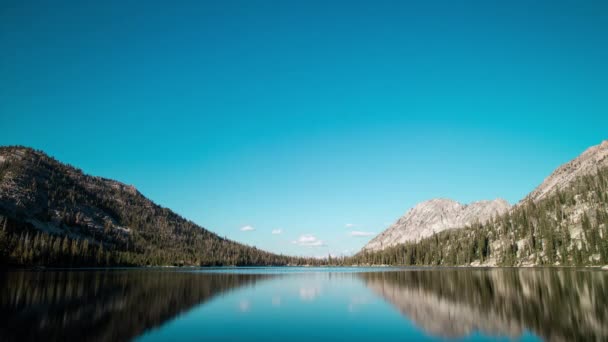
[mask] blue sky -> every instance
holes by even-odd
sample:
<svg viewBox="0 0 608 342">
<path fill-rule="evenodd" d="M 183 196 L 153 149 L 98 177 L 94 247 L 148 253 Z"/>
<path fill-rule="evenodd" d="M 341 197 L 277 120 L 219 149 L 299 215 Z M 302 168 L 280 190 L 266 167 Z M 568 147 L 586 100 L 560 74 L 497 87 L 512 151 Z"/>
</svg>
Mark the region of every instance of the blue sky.
<svg viewBox="0 0 608 342">
<path fill-rule="evenodd" d="M 327 255 L 359 250 L 371 236 L 352 236 L 353 231 L 378 233 L 418 202 L 436 197 L 447 197 L 463 202 L 501 197 L 515 203 L 544 179 L 557 166 L 608 136 L 608 1 L 204 1 L 153 2 L 128 1 L 80 2 L 3 0 L 0 6 L 0 145 L 21 144 L 38 148 L 91 174 L 116 179 L 136 186 L 143 194 L 218 234 L 271 251 L 299 255 Z M 247 225 L 255 230 L 240 231 Z"/>
</svg>

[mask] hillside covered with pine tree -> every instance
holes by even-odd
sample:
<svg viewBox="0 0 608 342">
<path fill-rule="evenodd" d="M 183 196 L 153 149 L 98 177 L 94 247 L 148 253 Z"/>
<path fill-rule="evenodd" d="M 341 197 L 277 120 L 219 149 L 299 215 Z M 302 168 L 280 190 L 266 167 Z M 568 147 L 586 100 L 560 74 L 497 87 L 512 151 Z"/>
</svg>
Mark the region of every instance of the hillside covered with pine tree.
<svg viewBox="0 0 608 342">
<path fill-rule="evenodd" d="M 362 251 L 348 260 L 349 263 L 365 264 L 417 265 L 529 266 L 538 265 L 608 265 L 608 167 L 603 167 L 590 174 L 577 177 L 562 189 L 557 188 L 549 194 L 536 201 L 528 197 L 508 212 L 485 222 L 477 222 L 467 227 L 446 230 L 415 242 L 410 242 L 387 248 L 381 251 Z"/>
<path fill-rule="evenodd" d="M 604 165 L 608 142 L 588 150 L 582 156 L 560 167 L 526 198 L 502 214 L 462 227 L 440 231 L 422 239 L 390 246 L 381 250 L 363 250 L 352 257 L 323 259 L 290 257 L 266 252 L 219 236 L 144 197 L 136 188 L 113 180 L 87 175 L 78 169 L 60 162 L 42 152 L 23 147 L 0 147 L 0 264 L 7 266 L 99 266 L 190 265 L 194 266 L 235 265 L 380 265 L 469 265 L 473 266 L 608 265 L 608 167 Z M 598 150 L 600 154 L 602 163 L 597 163 Z"/>
<path fill-rule="evenodd" d="M 178 215 L 169 209 L 161 207 L 145 197 L 134 187 L 113 180 L 87 175 L 78 169 L 60 162 L 40 151 L 18 146 L 14 147 L 0 147 L 0 266 L 85 266 L 136 265 L 278 265 L 314 263 L 314 259 L 294 258 L 270 253 L 223 238 Z"/>
</svg>

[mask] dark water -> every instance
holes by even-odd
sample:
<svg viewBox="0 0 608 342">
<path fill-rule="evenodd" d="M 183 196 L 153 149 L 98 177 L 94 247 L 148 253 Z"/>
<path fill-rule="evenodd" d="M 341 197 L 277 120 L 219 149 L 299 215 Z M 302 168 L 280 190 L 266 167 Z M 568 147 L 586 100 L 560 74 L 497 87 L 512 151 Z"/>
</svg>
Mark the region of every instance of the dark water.
<svg viewBox="0 0 608 342">
<path fill-rule="evenodd" d="M 185 340 L 189 341 L 238 340 L 281 341 L 315 341 L 320 340 L 373 341 L 377 340 L 420 341 L 448 340 L 469 341 L 503 340 L 548 341 L 608 341 L 608 272 L 596 270 L 556 269 L 343 269 L 250 268 L 211 270 L 158 270 L 15 271 L 0 273 L 0 341 L 56 340 L 69 341 L 118 341 L 131 340 L 150 341 Z"/>
</svg>

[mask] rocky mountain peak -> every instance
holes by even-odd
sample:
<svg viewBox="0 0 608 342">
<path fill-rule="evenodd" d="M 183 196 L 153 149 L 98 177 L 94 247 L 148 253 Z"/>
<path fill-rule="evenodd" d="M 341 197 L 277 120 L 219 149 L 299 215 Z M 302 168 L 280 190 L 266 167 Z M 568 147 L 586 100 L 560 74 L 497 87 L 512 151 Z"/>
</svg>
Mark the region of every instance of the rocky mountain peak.
<svg viewBox="0 0 608 342">
<path fill-rule="evenodd" d="M 535 189 L 520 202 L 532 201 L 537 202 L 546 197 L 554 191 L 563 189 L 578 177 L 591 174 L 597 172 L 598 168 L 608 166 L 608 140 L 604 140 L 601 144 L 591 147 L 586 150 L 579 156 L 571 161 L 560 166 L 550 175 Z"/>
<path fill-rule="evenodd" d="M 503 199 L 487 200 L 474 202 L 466 205 L 450 199 L 438 198 L 419 203 L 407 212 L 385 231 L 370 241 L 364 248 L 364 250 L 381 250 L 388 247 L 410 241 L 418 241 L 424 238 L 447 229 L 456 228 L 462 228 L 478 221 L 485 222 L 493 217 L 504 213 L 510 209 L 509 203 Z"/>
<path fill-rule="evenodd" d="M 511 209 L 509 203 L 502 199 L 475 202 L 465 205 L 449 199 L 438 198 L 419 203 L 387 229 L 368 243 L 363 249 L 373 251 L 380 250 L 406 242 L 415 242 L 444 230 L 455 228 L 463 228 L 478 221 L 482 223 L 497 215 L 503 214 Z M 533 191 L 522 200 L 519 204 L 529 201 L 537 202 L 545 198 L 558 189 L 561 190 L 567 188 L 573 181 L 582 176 L 595 174 L 600 169 L 608 166 L 608 140 L 604 140 L 600 144 L 589 148 L 576 158 L 571 161 L 560 166 Z"/>
</svg>

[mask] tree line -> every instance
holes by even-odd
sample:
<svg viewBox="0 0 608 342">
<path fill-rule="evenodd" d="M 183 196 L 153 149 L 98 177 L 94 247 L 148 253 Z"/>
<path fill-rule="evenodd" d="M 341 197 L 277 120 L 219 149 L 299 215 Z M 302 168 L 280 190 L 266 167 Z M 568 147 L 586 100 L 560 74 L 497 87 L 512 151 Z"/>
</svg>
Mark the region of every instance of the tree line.
<svg viewBox="0 0 608 342">
<path fill-rule="evenodd" d="M 274 254 L 221 237 L 148 200 L 134 188 L 115 181 L 86 175 L 76 168 L 59 162 L 39 151 L 20 147 L 2 147 L 0 153 L 8 157 L 0 166 L 0 261 L 2 265 L 43 266 L 109 266 L 180 265 L 206 266 L 285 265 L 460 265 L 492 263 L 499 265 L 591 265 L 608 264 L 608 168 L 604 168 L 591 175 L 578 178 L 567 188 L 553 193 L 537 203 L 529 201 L 501 216 L 460 229 L 447 230 L 416 242 L 406 243 L 375 252 L 363 251 L 351 257 L 304 258 Z"/>
<path fill-rule="evenodd" d="M 216 266 L 224 265 L 314 265 L 322 262 L 317 259 L 279 255 L 238 243 L 217 235 L 146 198 L 133 187 L 108 179 L 86 175 L 81 170 L 59 162 L 40 151 L 22 147 L 0 147 L 0 153 L 5 159 L 0 165 L 0 259 L 4 265 L 36 265 L 59 266 L 172 265 Z"/>
<path fill-rule="evenodd" d="M 531 265 L 560 265 L 564 266 L 608 264 L 608 168 L 604 168 L 591 175 L 580 177 L 565 189 L 556 191 L 546 198 L 538 202 L 527 201 L 513 210 L 484 223 L 478 222 L 462 229 L 453 229 L 440 232 L 417 242 L 411 242 L 387 248 L 381 251 L 363 251 L 345 261 L 351 264 L 424 265 L 459 265 L 482 264 L 492 261 L 494 264 L 506 266 Z"/>
</svg>

